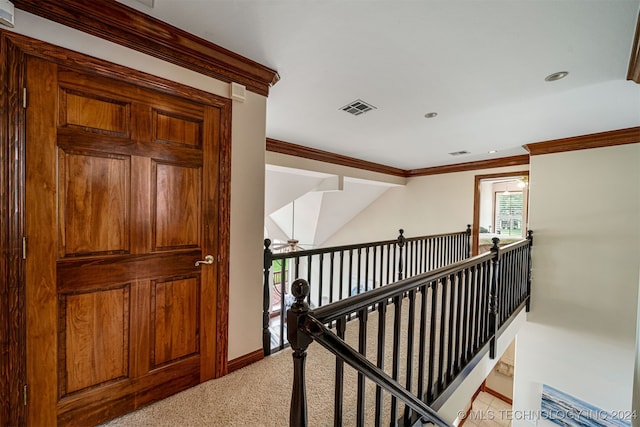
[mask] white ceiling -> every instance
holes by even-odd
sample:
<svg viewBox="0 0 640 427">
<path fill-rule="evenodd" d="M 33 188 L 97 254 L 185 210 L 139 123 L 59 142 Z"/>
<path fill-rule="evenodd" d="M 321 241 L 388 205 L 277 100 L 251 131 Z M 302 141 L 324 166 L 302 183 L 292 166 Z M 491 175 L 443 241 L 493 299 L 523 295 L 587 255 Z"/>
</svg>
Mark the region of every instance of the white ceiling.
<svg viewBox="0 0 640 427">
<path fill-rule="evenodd" d="M 640 0 L 297 0 L 155 0 L 153 9 L 135 0 L 121 2 L 279 71 L 282 80 L 272 88 L 268 100 L 267 137 L 406 169 L 410 169 L 524 154 L 523 144 L 640 125 L 640 85 L 625 81 Z M 365 115 L 355 117 L 339 109 L 357 98 L 378 107 Z M 543 81 L 548 74 L 568 70 L 569 77 L 552 83 Z M 448 153 L 465 149 L 469 154 L 452 158 Z M 423 114 L 435 111 L 438 117 L 426 120 Z"/>
</svg>

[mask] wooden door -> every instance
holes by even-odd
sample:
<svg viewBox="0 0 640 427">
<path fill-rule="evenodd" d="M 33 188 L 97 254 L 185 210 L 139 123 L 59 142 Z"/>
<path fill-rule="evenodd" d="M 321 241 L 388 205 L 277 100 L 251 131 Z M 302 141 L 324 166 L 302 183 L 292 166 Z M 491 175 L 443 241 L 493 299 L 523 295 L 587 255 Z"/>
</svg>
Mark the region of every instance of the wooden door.
<svg viewBox="0 0 640 427">
<path fill-rule="evenodd" d="M 28 252 L 26 263 L 27 337 L 28 421 L 30 425 L 89 425 L 103 422 L 216 376 L 216 355 L 227 348 L 217 348 L 216 333 L 219 222 L 218 203 L 218 179 L 221 112 L 219 108 L 104 77 L 71 70 L 43 60 L 30 58 L 27 63 L 28 105 L 26 115 L 26 225 Z M 214 258 L 213 264 L 194 265 L 210 253 Z"/>
</svg>

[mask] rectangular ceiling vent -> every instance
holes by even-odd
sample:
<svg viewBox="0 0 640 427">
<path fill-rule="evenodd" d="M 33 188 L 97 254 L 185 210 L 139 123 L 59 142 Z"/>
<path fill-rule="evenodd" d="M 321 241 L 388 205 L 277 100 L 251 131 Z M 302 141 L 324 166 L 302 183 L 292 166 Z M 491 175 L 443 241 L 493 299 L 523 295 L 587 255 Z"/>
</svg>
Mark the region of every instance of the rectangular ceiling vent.
<svg viewBox="0 0 640 427">
<path fill-rule="evenodd" d="M 376 108 L 376 107 L 361 100 L 358 99 L 340 108 L 344 111 L 356 116 L 361 115 Z"/>
<path fill-rule="evenodd" d="M 463 155 L 470 154 L 470 152 L 465 150 L 460 150 L 462 151 L 458 151 L 449 153 L 447 153 L 453 156 L 458 156 Z"/>
</svg>

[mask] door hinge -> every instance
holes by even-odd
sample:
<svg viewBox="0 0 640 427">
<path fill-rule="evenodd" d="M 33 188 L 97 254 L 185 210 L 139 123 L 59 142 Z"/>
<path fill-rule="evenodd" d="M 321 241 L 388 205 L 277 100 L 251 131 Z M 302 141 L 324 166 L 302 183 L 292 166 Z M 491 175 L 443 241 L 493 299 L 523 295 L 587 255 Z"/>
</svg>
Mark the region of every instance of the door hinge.
<svg viewBox="0 0 640 427">
<path fill-rule="evenodd" d="M 22 241 L 22 256 L 23 260 L 26 260 L 27 256 L 27 237 L 25 236 L 23 236 Z"/>
<path fill-rule="evenodd" d="M 23 387 L 23 405 L 26 406 L 28 405 L 28 387 L 29 386 L 25 385 Z"/>
<path fill-rule="evenodd" d="M 25 86 L 23 89 L 23 101 L 22 99 L 23 104 L 23 108 L 26 109 L 27 107 L 27 89 Z"/>
</svg>

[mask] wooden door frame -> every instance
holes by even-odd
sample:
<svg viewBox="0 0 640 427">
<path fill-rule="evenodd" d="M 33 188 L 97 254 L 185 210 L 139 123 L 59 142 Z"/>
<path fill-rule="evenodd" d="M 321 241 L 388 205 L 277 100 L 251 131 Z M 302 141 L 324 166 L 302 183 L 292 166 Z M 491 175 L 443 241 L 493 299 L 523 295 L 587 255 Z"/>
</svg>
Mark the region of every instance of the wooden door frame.
<svg viewBox="0 0 640 427">
<path fill-rule="evenodd" d="M 214 369 L 215 377 L 224 376 L 228 370 L 229 255 L 230 241 L 231 118 L 232 108 L 231 100 L 177 83 L 7 31 L 0 31 L 0 77 L 0 100 L 3 113 L 0 117 L 0 244 L 2 254 L 0 260 L 0 330 L 4 332 L 0 339 L 0 425 L 26 425 L 27 408 L 25 404 L 26 369 L 25 264 L 23 257 L 23 237 L 25 233 L 25 110 L 23 106 L 23 91 L 27 56 L 34 56 L 70 68 L 107 77 L 153 90 L 192 100 L 221 109 L 219 164 L 218 179 L 219 184 L 218 201 L 219 205 L 218 242 L 217 252 L 220 256 L 217 281 L 216 330 L 217 353 Z"/>
<path fill-rule="evenodd" d="M 524 176 L 529 177 L 529 170 L 518 171 L 479 175 L 475 175 L 474 188 L 474 206 L 473 215 L 472 238 L 472 255 L 477 255 L 479 247 L 479 227 L 480 205 L 480 184 L 482 180 L 496 178 L 513 177 Z M 527 215 L 527 225 L 528 223 L 528 213 Z"/>
</svg>

